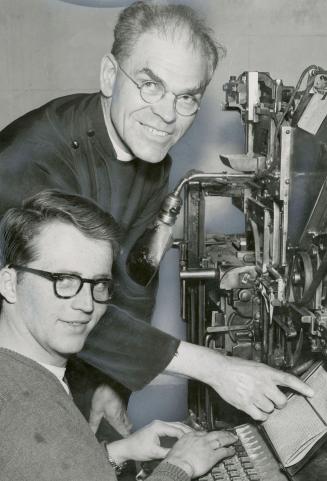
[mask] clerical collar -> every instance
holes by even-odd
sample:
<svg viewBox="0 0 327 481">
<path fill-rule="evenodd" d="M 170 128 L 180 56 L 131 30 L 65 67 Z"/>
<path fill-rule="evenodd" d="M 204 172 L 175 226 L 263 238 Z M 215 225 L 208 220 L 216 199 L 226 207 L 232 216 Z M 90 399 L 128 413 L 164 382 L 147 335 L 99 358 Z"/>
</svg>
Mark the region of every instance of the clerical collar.
<svg viewBox="0 0 327 481">
<path fill-rule="evenodd" d="M 117 155 L 117 159 L 123 162 L 127 162 L 132 160 L 135 158 L 130 152 L 126 150 L 120 145 L 121 143 L 116 132 L 115 128 L 112 123 L 111 119 L 110 110 L 110 106 L 111 100 L 102 96 L 101 97 L 101 102 L 106 128 L 112 144 Z"/>
</svg>

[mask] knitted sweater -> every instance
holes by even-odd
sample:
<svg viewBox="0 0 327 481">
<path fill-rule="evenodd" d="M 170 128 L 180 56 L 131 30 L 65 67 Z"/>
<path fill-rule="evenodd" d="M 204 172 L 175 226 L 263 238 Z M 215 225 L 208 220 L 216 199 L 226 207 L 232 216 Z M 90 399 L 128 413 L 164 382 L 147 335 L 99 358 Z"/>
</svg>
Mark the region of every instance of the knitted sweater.
<svg viewBox="0 0 327 481">
<path fill-rule="evenodd" d="M 116 476 L 108 461 L 104 447 L 98 443 L 87 423 L 55 375 L 39 364 L 15 352 L 0 348 L 0 481 L 116 481 Z M 184 471 L 168 463 L 162 463 L 148 479 L 152 481 L 189 481 L 188 477 Z"/>
</svg>

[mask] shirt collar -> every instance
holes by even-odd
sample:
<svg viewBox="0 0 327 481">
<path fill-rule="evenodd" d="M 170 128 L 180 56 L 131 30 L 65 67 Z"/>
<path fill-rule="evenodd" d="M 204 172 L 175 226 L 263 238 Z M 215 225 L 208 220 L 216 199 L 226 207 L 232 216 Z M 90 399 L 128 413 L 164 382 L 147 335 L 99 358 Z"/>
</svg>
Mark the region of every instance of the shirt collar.
<svg viewBox="0 0 327 481">
<path fill-rule="evenodd" d="M 68 395 L 70 392 L 68 385 L 65 381 L 65 377 L 66 367 L 61 367 L 48 364 L 39 362 L 37 362 L 49 371 L 57 378 L 64 388 Z"/>
<path fill-rule="evenodd" d="M 60 380 L 62 380 L 63 379 L 65 375 L 66 367 L 61 367 L 48 364 L 37 361 L 40 364 L 51 372 Z"/>
<path fill-rule="evenodd" d="M 116 153 L 118 160 L 125 162 L 129 162 L 135 158 L 130 151 L 128 151 L 121 146 L 121 142 L 118 137 L 118 135 L 114 126 L 111 119 L 110 110 L 111 100 L 102 96 L 101 97 L 101 104 L 104 118 L 107 131 L 114 149 Z"/>
</svg>

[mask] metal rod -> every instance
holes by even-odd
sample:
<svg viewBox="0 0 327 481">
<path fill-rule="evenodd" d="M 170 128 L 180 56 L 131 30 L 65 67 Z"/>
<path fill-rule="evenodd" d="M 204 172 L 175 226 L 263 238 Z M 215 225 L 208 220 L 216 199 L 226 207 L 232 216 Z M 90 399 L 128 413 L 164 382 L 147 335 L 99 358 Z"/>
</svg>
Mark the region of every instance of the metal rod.
<svg viewBox="0 0 327 481">
<path fill-rule="evenodd" d="M 215 269 L 194 269 L 190 270 L 182 270 L 180 273 L 180 278 L 183 279 L 214 279 L 218 278 L 219 274 L 219 272 Z"/>
<path fill-rule="evenodd" d="M 251 180 L 255 178 L 255 174 L 245 174 L 223 173 L 208 173 L 189 171 L 183 179 L 178 183 L 173 192 L 174 195 L 179 196 L 185 184 L 191 181 L 201 180 L 206 179 L 214 179 L 223 181 L 234 180 Z"/>
</svg>

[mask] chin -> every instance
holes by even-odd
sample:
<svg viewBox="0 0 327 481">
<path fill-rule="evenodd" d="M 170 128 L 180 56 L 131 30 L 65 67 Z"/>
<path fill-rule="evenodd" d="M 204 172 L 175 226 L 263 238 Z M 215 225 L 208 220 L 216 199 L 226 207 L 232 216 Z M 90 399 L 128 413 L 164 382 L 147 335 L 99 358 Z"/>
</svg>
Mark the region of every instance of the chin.
<svg viewBox="0 0 327 481">
<path fill-rule="evenodd" d="M 168 150 L 157 152 L 159 151 L 149 151 L 135 149 L 137 150 L 134 153 L 138 158 L 146 162 L 151 163 L 158 163 L 162 161 L 166 156 L 168 152 Z"/>
<path fill-rule="evenodd" d="M 82 350 L 84 346 L 85 342 L 85 340 L 78 342 L 70 343 L 66 345 L 64 350 L 66 355 L 69 355 L 76 354 Z"/>
<path fill-rule="evenodd" d="M 165 158 L 169 151 L 172 146 L 171 138 L 170 142 L 162 143 L 151 141 L 151 139 L 143 138 L 140 134 L 139 138 L 130 138 L 129 147 L 130 149 L 136 157 L 146 162 L 151 163 L 159 163 Z"/>
</svg>

